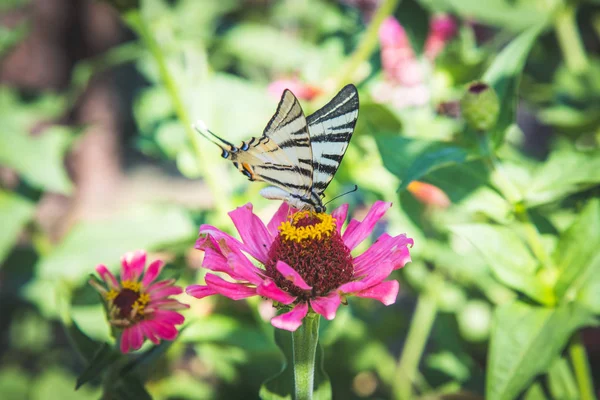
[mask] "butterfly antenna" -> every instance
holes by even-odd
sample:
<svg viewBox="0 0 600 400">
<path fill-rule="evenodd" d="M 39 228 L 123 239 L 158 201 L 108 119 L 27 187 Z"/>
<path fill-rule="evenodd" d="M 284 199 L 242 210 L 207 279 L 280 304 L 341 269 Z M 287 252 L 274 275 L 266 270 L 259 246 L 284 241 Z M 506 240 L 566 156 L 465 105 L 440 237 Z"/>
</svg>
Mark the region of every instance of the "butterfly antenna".
<svg viewBox="0 0 600 400">
<path fill-rule="evenodd" d="M 192 124 L 193 129 L 200 133 L 204 137 L 213 143 L 218 146 L 223 150 L 224 154 L 227 154 L 232 151 L 236 151 L 238 149 L 234 145 L 227 141 L 221 138 L 208 129 L 207 125 L 201 119 L 195 122 L 197 123 Z"/>
<path fill-rule="evenodd" d="M 328 201 L 324 204 L 322 205 L 325 206 L 330 203 L 334 200 L 341 197 L 346 195 L 357 191 L 358 190 L 358 186 L 356 185 L 355 184 L 353 189 L 339 195 L 334 197 Z"/>
</svg>

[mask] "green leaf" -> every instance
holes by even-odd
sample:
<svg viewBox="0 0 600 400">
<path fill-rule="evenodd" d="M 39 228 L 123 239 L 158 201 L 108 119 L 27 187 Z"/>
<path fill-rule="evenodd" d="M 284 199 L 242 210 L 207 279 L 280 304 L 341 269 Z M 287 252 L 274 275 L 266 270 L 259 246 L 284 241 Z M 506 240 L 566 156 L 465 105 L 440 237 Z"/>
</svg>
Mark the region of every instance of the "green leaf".
<svg viewBox="0 0 600 400">
<path fill-rule="evenodd" d="M 496 308 L 490 344 L 486 388 L 486 398 L 490 400 L 501 400 L 515 398 L 533 379 L 537 375 L 546 371 L 551 362 L 558 356 L 567 343 L 570 337 L 576 330 L 593 322 L 589 312 L 573 303 L 554 308 L 538 307 L 517 301 Z"/>
<path fill-rule="evenodd" d="M 520 80 L 525 63 L 531 49 L 542 29 L 540 26 L 534 26 L 521 34 L 515 39 L 498 54 L 484 75 L 482 79 L 493 87 L 501 101 L 499 117 L 495 127 L 489 132 L 496 147 L 502 143 L 507 130 L 515 122 L 518 91 Z"/>
<path fill-rule="evenodd" d="M 264 400 L 292 400 L 294 396 L 294 381 L 293 356 L 292 333 L 281 329 L 274 329 L 275 341 L 282 353 L 283 357 L 283 366 L 281 371 L 276 375 L 264 382 L 260 389 L 259 396 Z M 313 400 L 327 400 L 331 399 L 331 384 L 327 375 L 323 368 L 323 350 L 319 342 L 316 352 L 315 370 Z"/>
<path fill-rule="evenodd" d="M 31 219 L 35 210 L 35 204 L 27 199 L 13 193 L 0 190 L 0 221 L 3 221 L 0 231 L 0 266 L 9 253 L 26 223 Z"/>
<path fill-rule="evenodd" d="M 70 194 L 72 185 L 64 167 L 64 156 L 72 141 L 73 137 L 71 129 L 64 127 L 53 126 L 34 136 L 24 131 L 14 131 L 4 128 L 0 132 L 0 163 L 14 169 L 32 185 L 45 190 L 65 194 Z"/>
<path fill-rule="evenodd" d="M 115 264 L 125 252 L 141 248 L 151 250 L 174 242 L 187 241 L 191 243 L 196 233 L 196 229 L 187 213 L 182 209 L 175 207 L 139 207 L 107 220 L 97 221 L 85 221 L 74 227 L 57 247 L 37 264 L 38 277 L 52 280 L 63 278 L 77 283 L 94 271 L 95 266 L 100 263 Z"/>
<path fill-rule="evenodd" d="M 551 365 L 548 374 L 548 386 L 553 399 L 575 400 L 580 399 L 580 396 L 577 384 L 569 363 L 565 357 L 558 357 Z"/>
<path fill-rule="evenodd" d="M 97 351 L 87 366 L 77 379 L 75 388 L 76 390 L 86 383 L 101 376 L 109 367 L 121 358 L 121 354 L 115 351 L 113 347 L 105 343 Z"/>
<path fill-rule="evenodd" d="M 596 314 L 600 314 L 600 254 L 597 254 L 595 258 L 591 261 L 587 270 L 592 272 L 587 277 L 583 286 L 579 291 L 577 299 L 578 303 L 587 308 Z"/>
<path fill-rule="evenodd" d="M 531 207 L 552 202 L 574 193 L 585 190 L 600 183 L 600 151 L 584 152 L 578 151 L 574 149 L 565 149 L 551 153 L 550 157 L 535 172 L 528 186 L 524 195 L 526 203 Z"/>
<path fill-rule="evenodd" d="M 422 140 L 396 136 L 381 135 L 375 138 L 385 167 L 400 179 L 401 183 L 399 190 L 405 189 L 411 181 L 416 180 L 424 176 L 430 172 L 447 165 L 464 162 L 467 156 L 466 150 L 448 143 L 436 141 Z"/>
<path fill-rule="evenodd" d="M 81 355 L 82 359 L 89 363 L 96 357 L 99 351 L 107 343 L 102 343 L 92 339 L 80 329 L 77 323 L 73 321 L 65 321 L 65 330 L 70 341 L 73 346 L 78 352 Z"/>
<path fill-rule="evenodd" d="M 580 288 L 586 284 L 597 266 L 593 261 L 599 255 L 600 243 L 600 199 L 592 199 L 580 213 L 576 221 L 562 234 L 554 255 L 554 259 L 559 270 L 559 277 L 556 284 L 556 295 L 562 298 L 571 299 L 576 297 Z"/>
<path fill-rule="evenodd" d="M 358 118 L 355 130 L 355 134 L 362 135 L 370 135 L 374 136 L 381 133 L 390 135 L 399 134 L 402 129 L 402 124 L 395 114 L 384 105 L 376 103 L 364 103 L 360 105 L 360 118 Z"/>
<path fill-rule="evenodd" d="M 451 231 L 468 240 L 480 251 L 483 257 L 488 263 L 495 276 L 506 285 L 525 294 L 540 303 L 550 305 L 555 303 L 556 299 L 552 288 L 537 279 L 535 275 L 538 266 L 538 262 L 524 244 L 522 239 L 512 230 L 506 227 L 483 224 L 463 224 L 450 227 Z"/>
</svg>

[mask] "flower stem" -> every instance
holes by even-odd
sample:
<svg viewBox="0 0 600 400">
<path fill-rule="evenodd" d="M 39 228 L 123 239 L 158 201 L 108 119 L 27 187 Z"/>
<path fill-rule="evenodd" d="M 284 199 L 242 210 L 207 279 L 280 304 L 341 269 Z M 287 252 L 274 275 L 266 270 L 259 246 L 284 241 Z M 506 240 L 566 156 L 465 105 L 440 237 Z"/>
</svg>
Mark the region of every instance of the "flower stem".
<svg viewBox="0 0 600 400">
<path fill-rule="evenodd" d="M 568 350 L 574 370 L 577 383 L 579 388 L 580 398 L 582 400 L 596 400 L 596 396 L 594 394 L 594 389 L 591 377 L 590 369 L 585 347 L 582 342 L 581 333 L 577 332 L 571 340 Z"/>
<path fill-rule="evenodd" d="M 305 317 L 301 326 L 292 334 L 293 352 L 294 383 L 295 391 L 295 400 L 309 400 L 313 398 L 315 371 L 316 352 L 318 341 L 318 332 L 320 319 L 320 315 L 309 315 Z"/>
<path fill-rule="evenodd" d="M 374 15 L 366 31 L 353 54 L 347 62 L 336 82 L 335 90 L 337 90 L 347 83 L 352 80 L 353 76 L 362 63 L 370 58 L 378 44 L 378 34 L 380 26 L 386 18 L 394 12 L 400 0 L 385 0 L 377 10 Z"/>
<path fill-rule="evenodd" d="M 395 374 L 395 379 L 392 389 L 394 398 L 400 400 L 407 400 L 413 398 L 412 390 L 413 384 L 417 377 L 419 363 L 421 359 L 437 313 L 437 303 L 434 296 L 435 290 L 442 282 L 440 276 L 434 276 L 434 282 L 430 288 L 419 296 L 415 312 L 411 321 L 409 330 Z"/>
<path fill-rule="evenodd" d="M 588 69 L 589 63 L 586 54 L 585 49 L 578 31 L 576 23 L 576 10 L 574 6 L 570 5 L 565 5 L 557 12 L 554 23 L 556 35 L 568 69 L 575 74 L 582 74 Z"/>
<path fill-rule="evenodd" d="M 123 14 L 123 18 L 133 30 L 137 33 L 157 64 L 159 75 L 170 97 L 177 116 L 184 127 L 188 140 L 191 145 L 197 159 L 199 165 L 199 169 L 206 172 L 203 176 L 211 191 L 215 199 L 214 205 L 220 214 L 225 214 L 230 208 L 228 197 L 223 191 L 223 185 L 220 183 L 215 175 L 210 173 L 212 169 L 207 157 L 203 154 L 203 150 L 199 142 L 198 137 L 192 126 L 191 119 L 186 108 L 176 81 L 168 69 L 166 57 L 140 12 L 136 9 Z"/>
</svg>

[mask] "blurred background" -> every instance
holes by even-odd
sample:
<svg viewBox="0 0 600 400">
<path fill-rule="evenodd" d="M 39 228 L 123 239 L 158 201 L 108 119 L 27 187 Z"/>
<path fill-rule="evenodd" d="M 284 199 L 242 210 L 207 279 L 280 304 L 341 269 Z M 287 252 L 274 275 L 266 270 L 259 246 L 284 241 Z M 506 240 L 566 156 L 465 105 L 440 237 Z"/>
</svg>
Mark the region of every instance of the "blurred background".
<svg viewBox="0 0 600 400">
<path fill-rule="evenodd" d="M 85 281 L 100 262 L 116 268 L 123 253 L 143 247 L 168 262 L 167 273 L 184 285 L 202 281 L 201 254 L 192 248 L 201 222 L 233 231 L 227 212 L 248 202 L 267 220 L 280 204 L 260 198 L 261 183 L 251 183 L 220 156 L 220 150 L 192 131 L 190 123 L 202 118 L 213 132 L 235 143 L 261 134 L 286 87 L 298 96 L 307 115 L 321 107 L 346 83 L 356 83 L 361 101 L 358 125 L 342 165 L 326 193 L 329 199 L 358 185 L 359 190 L 334 201 L 328 209 L 349 202 L 352 216 L 361 219 L 372 202 L 380 198 L 395 203 L 376 233 L 406 234 L 415 239 L 412 262 L 394 276 L 402 282 L 398 302 L 389 308 L 370 301 L 353 301 L 322 327 L 321 338 L 335 399 L 403 398 L 395 388 L 397 378 L 408 379 L 409 393 L 425 398 L 484 398 L 494 368 L 489 365 L 491 326 L 497 307 L 533 293 L 500 273 L 479 246 L 447 227 L 462 223 L 501 225 L 522 234 L 510 204 L 480 163 L 459 103 L 468 83 L 488 73 L 501 100 L 500 123 L 505 123 L 498 154 L 515 185 L 530 195 L 523 202 L 546 248 L 552 249 L 588 201 L 599 195 L 600 81 L 600 5 L 599 1 L 523 0 L 140 0 L 1 0 L 0 7 L 0 393 L 2 399 L 82 399 L 102 397 L 97 379 L 74 392 L 75 380 L 87 364 L 70 327 L 92 342 L 112 341 L 98 296 Z M 149 393 L 156 399 L 213 399 L 256 398 L 261 383 L 280 369 L 280 356 L 268 321 L 272 308 L 259 299 L 243 302 L 212 298 L 199 301 L 183 295 L 180 300 L 192 304 L 181 338 L 137 370 Z M 495 398 L 562 399 L 586 398 L 562 344 L 542 367 L 533 368 L 523 382 L 510 381 L 512 394 Z M 600 382 L 600 330 L 588 327 L 580 335 L 595 382 Z M 494 62 L 507 44 L 531 27 L 540 27 L 528 51 L 515 50 Z M 514 251 L 498 242 L 487 256 Z M 561 322 L 544 327 L 549 335 Z M 589 307 L 599 312 L 596 296 Z"/>
</svg>

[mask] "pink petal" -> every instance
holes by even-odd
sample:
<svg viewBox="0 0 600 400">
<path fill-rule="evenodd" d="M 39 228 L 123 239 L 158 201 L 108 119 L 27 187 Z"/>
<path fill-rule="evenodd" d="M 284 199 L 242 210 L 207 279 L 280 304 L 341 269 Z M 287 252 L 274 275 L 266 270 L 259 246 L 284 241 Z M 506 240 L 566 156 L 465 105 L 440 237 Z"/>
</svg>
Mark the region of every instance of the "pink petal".
<svg viewBox="0 0 600 400">
<path fill-rule="evenodd" d="M 347 204 L 343 204 L 334 210 L 331 215 L 336 221 L 336 226 L 338 233 L 341 233 L 341 230 L 344 223 L 347 217 L 348 209 L 348 204 L 346 203 Z"/>
<path fill-rule="evenodd" d="M 363 253 L 354 259 L 355 276 L 361 276 L 369 273 L 370 270 L 378 267 L 378 265 L 384 262 L 391 262 L 395 269 L 403 267 L 406 263 L 410 261 L 410 255 L 407 245 L 412 246 L 414 242 L 411 238 L 407 238 L 405 234 L 394 237 L 384 233 Z"/>
<path fill-rule="evenodd" d="M 164 265 L 164 262 L 160 260 L 156 260 L 150 264 L 145 273 L 141 283 L 143 287 L 148 287 L 156 278 L 160 273 Z"/>
<path fill-rule="evenodd" d="M 129 352 L 130 348 L 130 343 L 131 327 L 127 327 L 129 328 L 125 328 L 121 334 L 120 341 L 120 349 L 123 354 L 125 354 Z"/>
<path fill-rule="evenodd" d="M 136 324 L 129 328 L 130 332 L 130 345 L 133 350 L 138 350 L 142 346 L 144 341 L 144 337 L 141 329 L 139 325 L 140 324 Z"/>
<path fill-rule="evenodd" d="M 300 275 L 290 266 L 286 263 L 282 261 L 278 261 L 276 265 L 276 269 L 283 275 L 285 279 L 290 281 L 296 286 L 304 290 L 309 290 L 313 288 L 308 285 Z"/>
<path fill-rule="evenodd" d="M 341 298 L 337 292 L 333 292 L 326 296 L 322 297 L 318 297 L 310 301 L 310 304 L 313 310 L 327 319 L 331 320 L 335 317 L 337 309 L 338 309 L 341 303 Z"/>
<path fill-rule="evenodd" d="M 257 286 L 256 293 L 261 296 L 268 298 L 283 304 L 288 305 L 292 303 L 296 300 L 296 297 L 291 295 L 287 292 L 278 287 L 273 281 L 269 279 L 265 279 L 261 284 Z"/>
<path fill-rule="evenodd" d="M 204 251 L 204 257 L 202 263 L 203 267 L 215 272 L 224 272 L 230 274 L 232 271 L 231 267 L 228 265 L 227 258 L 222 254 L 218 252 L 211 248 L 206 248 Z"/>
<path fill-rule="evenodd" d="M 218 293 L 226 297 L 230 298 L 234 300 L 238 300 L 256 295 L 256 289 L 247 286 L 242 284 L 228 282 L 217 276 L 212 274 L 207 274 L 205 278 L 207 285 Z"/>
<path fill-rule="evenodd" d="M 107 283 L 108 286 L 112 289 L 120 289 L 120 287 L 119 283 L 114 275 L 108 270 L 106 266 L 101 264 L 96 267 L 97 272 L 100 276 L 103 281 Z"/>
<path fill-rule="evenodd" d="M 166 323 L 173 325 L 177 325 L 181 324 L 185 321 L 185 317 L 177 312 L 166 310 L 158 310 L 152 313 L 152 320 L 158 321 Z"/>
<path fill-rule="evenodd" d="M 133 252 L 129 252 L 124 255 L 121 260 L 122 266 L 122 280 L 128 280 L 137 281 L 141 275 L 144 269 L 146 261 L 146 252 L 143 250 L 138 250 Z"/>
<path fill-rule="evenodd" d="M 196 242 L 194 247 L 200 250 L 204 250 L 207 248 L 213 247 L 219 242 L 224 241 L 228 247 L 236 247 L 241 249 L 246 250 L 246 246 L 237 239 L 222 231 L 210 225 L 205 224 L 200 226 L 199 234 L 201 235 Z"/>
<path fill-rule="evenodd" d="M 165 287 L 173 285 L 175 283 L 175 279 L 169 279 L 167 280 L 163 280 L 155 283 L 149 286 L 146 290 L 146 292 L 150 293 L 151 292 L 156 291 Z"/>
<path fill-rule="evenodd" d="M 364 298 L 369 298 L 378 300 L 387 306 L 395 303 L 398 293 L 399 289 L 399 285 L 398 281 L 394 280 L 385 281 L 378 284 L 362 291 L 355 293 L 356 296 Z"/>
<path fill-rule="evenodd" d="M 246 251 L 256 259 L 264 264 L 268 259 L 268 252 L 273 241 L 273 237 L 269 232 L 262 221 L 253 212 L 252 204 L 248 202 L 245 206 L 239 207 L 228 213 L 240 235 L 244 244 L 246 245 Z"/>
<path fill-rule="evenodd" d="M 232 249 L 232 250 L 227 257 L 228 264 L 231 270 L 229 275 L 236 280 L 244 281 L 244 280 L 257 285 L 261 283 L 264 275 L 263 271 L 255 266 L 242 252 L 237 249 Z"/>
<path fill-rule="evenodd" d="M 172 295 L 177 295 L 181 293 L 183 293 L 183 289 L 181 287 L 177 286 L 167 286 L 167 287 L 160 289 L 147 292 L 150 296 L 150 300 L 152 301 L 153 300 L 165 298 Z"/>
<path fill-rule="evenodd" d="M 187 294 L 196 298 L 201 299 L 205 297 L 213 295 L 217 293 L 217 291 L 207 286 L 197 285 L 189 285 L 185 290 Z"/>
<path fill-rule="evenodd" d="M 338 289 L 339 292 L 352 294 L 364 290 L 381 282 L 388 277 L 393 270 L 393 264 L 389 262 L 384 262 L 371 270 L 370 274 L 363 276 L 360 280 L 351 282 L 341 285 Z"/>
<path fill-rule="evenodd" d="M 173 340 L 177 337 L 178 331 L 173 325 L 168 324 L 153 320 L 149 321 L 149 326 L 157 336 L 163 339 L 168 340 Z"/>
<path fill-rule="evenodd" d="M 271 319 L 271 323 L 274 327 L 290 331 L 294 331 L 302 325 L 302 320 L 306 315 L 308 311 L 308 303 L 301 303 L 297 305 L 289 312 L 282 314 Z"/>
<path fill-rule="evenodd" d="M 189 304 L 184 304 L 174 299 L 168 298 L 170 299 L 155 300 L 145 307 L 145 311 L 147 312 L 159 310 L 180 310 L 189 308 Z"/>
<path fill-rule="evenodd" d="M 282 202 L 281 206 L 278 209 L 269 222 L 267 228 L 270 233 L 274 238 L 279 234 L 278 228 L 285 220 L 286 222 L 287 217 L 292 214 L 295 209 L 291 208 L 286 202 Z"/>
<path fill-rule="evenodd" d="M 390 207 L 391 207 L 392 203 L 380 201 L 376 201 L 371 208 L 362 222 L 359 222 L 354 219 L 350 221 L 343 235 L 343 240 L 347 247 L 351 250 L 353 249 L 365 239 L 366 239 L 373 230 L 376 224 Z"/>
<path fill-rule="evenodd" d="M 145 337 L 149 339 L 152 343 L 156 344 L 160 344 L 160 339 L 156 336 L 155 332 L 152 330 L 151 325 L 151 321 L 142 321 L 139 325 Z"/>
</svg>

